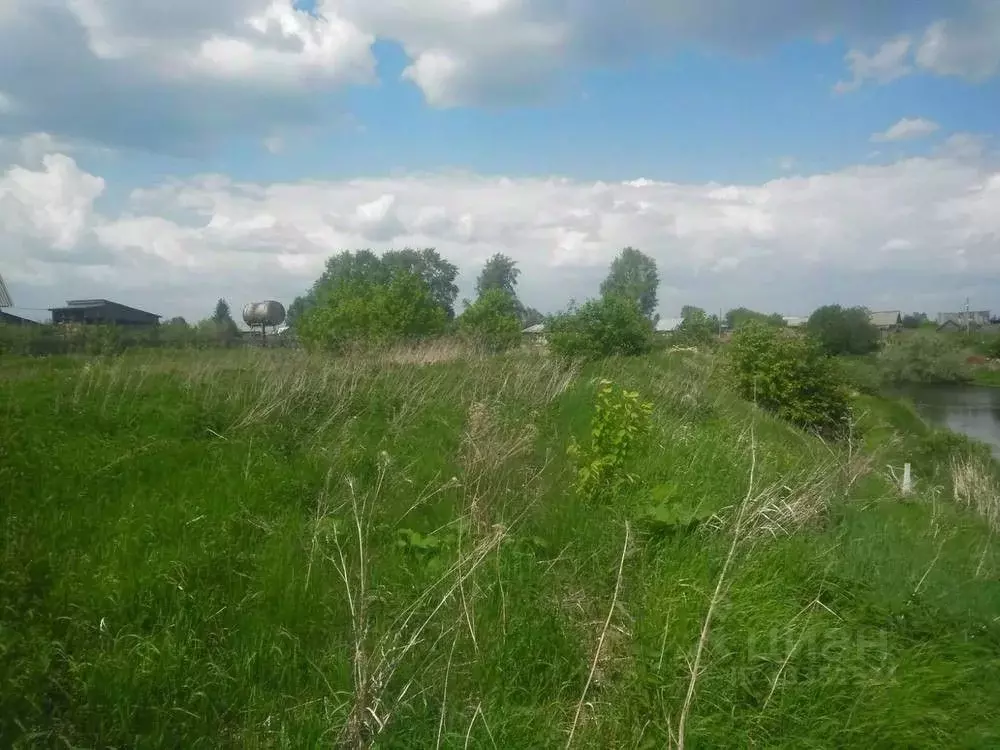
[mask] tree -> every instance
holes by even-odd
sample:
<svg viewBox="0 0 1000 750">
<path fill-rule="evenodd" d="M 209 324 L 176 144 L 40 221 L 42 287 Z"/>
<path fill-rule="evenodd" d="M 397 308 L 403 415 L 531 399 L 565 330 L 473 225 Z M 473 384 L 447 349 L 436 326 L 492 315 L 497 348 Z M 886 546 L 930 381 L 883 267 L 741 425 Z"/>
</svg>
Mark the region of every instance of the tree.
<svg viewBox="0 0 1000 750">
<path fill-rule="evenodd" d="M 455 282 L 458 272 L 457 266 L 442 258 L 434 248 L 419 250 L 404 248 L 405 249 L 388 251 L 382 257 L 383 272 L 387 278 L 397 271 L 405 271 L 415 274 L 426 283 L 432 299 L 445 310 L 448 319 L 455 317 L 454 304 L 459 291 Z"/>
<path fill-rule="evenodd" d="M 654 316 L 657 305 L 657 296 L 659 280 L 656 264 L 652 258 L 632 247 L 625 247 L 612 262 L 608 276 L 602 283 L 600 288 L 602 296 L 617 295 L 626 297 L 635 301 L 646 318 L 650 319 Z"/>
<path fill-rule="evenodd" d="M 447 321 L 446 312 L 435 300 L 426 282 L 419 275 L 406 271 L 398 271 L 385 283 L 374 283 L 368 279 L 343 277 L 322 286 L 319 298 L 302 316 L 298 324 L 298 337 L 310 348 L 337 350 L 350 343 L 362 341 L 369 343 L 383 344 L 437 334 L 443 331 Z"/>
<path fill-rule="evenodd" d="M 719 333 L 720 323 L 718 316 L 713 315 L 709 316 L 703 309 L 689 305 L 683 307 L 681 312 L 682 322 L 673 333 L 672 338 L 675 342 L 690 345 L 707 345 L 714 341 Z"/>
<path fill-rule="evenodd" d="M 615 355 L 636 355 L 646 353 L 652 348 L 653 328 L 650 320 L 644 316 L 636 300 L 621 296 L 612 295 L 589 301 L 579 308 L 554 317 L 548 323 L 546 333 L 552 352 L 569 357 L 597 358 Z"/>
<path fill-rule="evenodd" d="M 735 332 L 730 350 L 730 368 L 740 395 L 800 427 L 835 436 L 843 435 L 850 413 L 849 400 L 842 373 L 824 352 L 817 341 L 807 338 L 782 336 L 777 328 L 753 320 Z"/>
<path fill-rule="evenodd" d="M 769 315 L 764 313 L 758 312 L 745 307 L 740 307 L 728 311 L 725 315 L 725 321 L 728 328 L 734 331 L 749 322 L 754 321 L 778 327 L 785 327 L 786 323 L 782 315 L 775 313 Z"/>
<path fill-rule="evenodd" d="M 517 299 L 516 290 L 517 281 L 520 271 L 516 266 L 516 261 L 505 255 L 498 253 L 487 260 L 476 282 L 476 291 L 477 297 L 491 289 L 500 289 L 509 294 L 512 298 Z"/>
<path fill-rule="evenodd" d="M 909 329 L 916 329 L 928 321 L 928 316 L 924 313 L 919 313 L 915 312 L 902 317 L 902 327 Z"/>
<path fill-rule="evenodd" d="M 517 301 L 503 289 L 488 289 L 458 317 L 457 322 L 460 333 L 477 344 L 493 351 L 501 351 L 514 347 L 520 342 L 522 326 L 518 313 Z"/>
<path fill-rule="evenodd" d="M 210 339 L 214 339 L 219 345 L 229 346 L 239 338 L 239 329 L 231 315 L 229 303 L 224 299 L 220 298 L 217 302 L 212 314 L 208 319 L 200 322 L 197 327 L 200 336 Z"/>
<path fill-rule="evenodd" d="M 328 258 L 323 272 L 305 295 L 296 298 L 288 308 L 287 317 L 290 325 L 298 321 L 307 310 L 316 304 L 325 291 L 338 285 L 341 281 L 388 285 L 397 272 L 404 271 L 418 276 L 426 283 L 432 298 L 442 308 L 449 319 L 454 316 L 454 304 L 458 291 L 455 281 L 458 271 L 457 266 L 442 258 L 433 247 L 420 250 L 405 248 L 386 252 L 380 257 L 371 250 L 345 251 Z"/>
<path fill-rule="evenodd" d="M 864 355 L 875 351 L 879 348 L 880 334 L 878 328 L 871 323 L 868 310 L 862 307 L 843 308 L 839 305 L 828 305 L 819 308 L 811 315 L 807 324 L 807 330 L 819 343 L 825 352 L 830 355 Z"/>
<path fill-rule="evenodd" d="M 226 325 L 231 324 L 235 326 L 235 322 L 232 318 L 229 303 L 224 299 L 220 298 L 217 302 L 211 318 L 214 322 L 220 325 Z"/>
</svg>

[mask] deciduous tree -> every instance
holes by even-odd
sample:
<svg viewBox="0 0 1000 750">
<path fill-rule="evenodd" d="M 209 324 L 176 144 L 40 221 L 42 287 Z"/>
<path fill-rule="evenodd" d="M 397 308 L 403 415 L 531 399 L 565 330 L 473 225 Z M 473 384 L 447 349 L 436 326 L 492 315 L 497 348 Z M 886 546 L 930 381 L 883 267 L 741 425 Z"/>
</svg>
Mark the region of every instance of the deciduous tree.
<svg viewBox="0 0 1000 750">
<path fill-rule="evenodd" d="M 871 353 L 879 348 L 880 333 L 877 327 L 871 323 L 869 311 L 862 307 L 843 308 L 839 305 L 828 305 L 819 308 L 812 313 L 807 324 L 807 330 L 819 343 L 828 355 L 861 355 Z"/>
<path fill-rule="evenodd" d="M 616 295 L 626 297 L 635 301 L 645 318 L 652 319 L 656 311 L 659 280 L 656 264 L 651 257 L 632 247 L 625 247 L 612 262 L 607 278 L 603 281 L 600 288 L 602 296 Z"/>
</svg>

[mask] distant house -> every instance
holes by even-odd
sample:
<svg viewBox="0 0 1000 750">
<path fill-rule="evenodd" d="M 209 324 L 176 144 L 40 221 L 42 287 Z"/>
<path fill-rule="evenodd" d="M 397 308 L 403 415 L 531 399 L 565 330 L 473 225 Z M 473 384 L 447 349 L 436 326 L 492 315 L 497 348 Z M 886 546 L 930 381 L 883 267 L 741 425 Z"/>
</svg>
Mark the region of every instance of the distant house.
<svg viewBox="0 0 1000 750">
<path fill-rule="evenodd" d="M 790 328 L 797 328 L 805 326 L 808 322 L 808 317 L 796 316 L 783 316 L 786 326 Z"/>
<path fill-rule="evenodd" d="M 984 311 L 955 312 L 939 313 L 937 316 L 938 331 L 959 330 L 963 330 L 967 328 L 980 328 L 990 324 L 991 320 L 991 315 L 989 310 Z"/>
<path fill-rule="evenodd" d="M 522 330 L 522 334 L 525 340 L 533 344 L 540 345 L 544 345 L 548 342 L 545 335 L 546 327 L 544 323 L 538 323 L 527 327 Z"/>
<path fill-rule="evenodd" d="M 54 324 L 72 323 L 77 324 L 109 324 L 125 326 L 157 325 L 161 316 L 104 299 L 89 299 L 87 300 L 68 300 L 65 307 L 51 308 L 52 319 Z"/>
<path fill-rule="evenodd" d="M 953 319 L 947 319 L 938 325 L 936 330 L 939 332 L 960 332 L 965 330 L 965 323 L 961 324 Z"/>
<path fill-rule="evenodd" d="M 883 334 L 901 331 L 902 326 L 902 316 L 900 311 L 879 311 L 870 313 L 869 320 Z"/>
<path fill-rule="evenodd" d="M 9 313 L 0 310 L 0 324 L 15 325 L 22 325 L 33 326 L 40 324 L 36 321 L 32 320 Z"/>
<path fill-rule="evenodd" d="M 658 333 L 668 333 L 675 332 L 685 320 L 682 318 L 660 318 L 655 325 L 655 331 Z"/>
</svg>

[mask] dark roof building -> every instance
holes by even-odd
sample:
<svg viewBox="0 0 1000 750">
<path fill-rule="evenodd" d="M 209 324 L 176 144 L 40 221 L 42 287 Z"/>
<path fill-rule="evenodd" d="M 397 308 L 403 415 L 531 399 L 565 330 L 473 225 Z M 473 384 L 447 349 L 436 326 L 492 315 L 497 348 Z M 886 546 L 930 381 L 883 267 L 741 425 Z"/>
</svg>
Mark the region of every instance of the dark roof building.
<svg viewBox="0 0 1000 750">
<path fill-rule="evenodd" d="M 124 326 L 139 325 L 157 325 L 161 316 L 104 299 L 91 299 L 87 300 L 68 300 L 65 307 L 51 308 L 53 324 L 67 323 L 86 324 L 111 324 Z"/>
<path fill-rule="evenodd" d="M 27 326 L 40 325 L 37 321 L 32 320 L 9 313 L 0 310 L 0 324 L 17 325 L 29 325 Z"/>
</svg>

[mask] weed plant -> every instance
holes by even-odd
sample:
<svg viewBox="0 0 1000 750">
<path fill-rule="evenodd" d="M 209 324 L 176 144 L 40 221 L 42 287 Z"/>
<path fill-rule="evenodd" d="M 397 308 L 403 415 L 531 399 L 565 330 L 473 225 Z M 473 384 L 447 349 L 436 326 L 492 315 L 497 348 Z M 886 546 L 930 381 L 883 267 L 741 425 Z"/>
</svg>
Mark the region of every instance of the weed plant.
<svg viewBox="0 0 1000 750">
<path fill-rule="evenodd" d="M 967 441 L 940 439 L 904 406 L 869 396 L 855 397 L 847 437 L 835 444 L 798 430 L 736 396 L 713 355 L 676 353 L 594 362 L 582 368 L 532 352 L 490 356 L 411 350 L 321 358 L 294 351 L 136 352 L 108 359 L 4 359 L 0 366 L 0 491 L 4 524 L 0 574 L 0 746 L 124 748 L 638 748 L 999 747 L 1000 737 L 1000 562 L 996 465 Z M 651 405 L 642 441 L 629 441 L 626 481 L 604 502 L 589 502 L 576 490 L 579 464 L 566 448 L 589 442 L 603 380 Z M 906 460 L 914 462 L 915 492 L 902 498 L 894 475 Z"/>
</svg>

